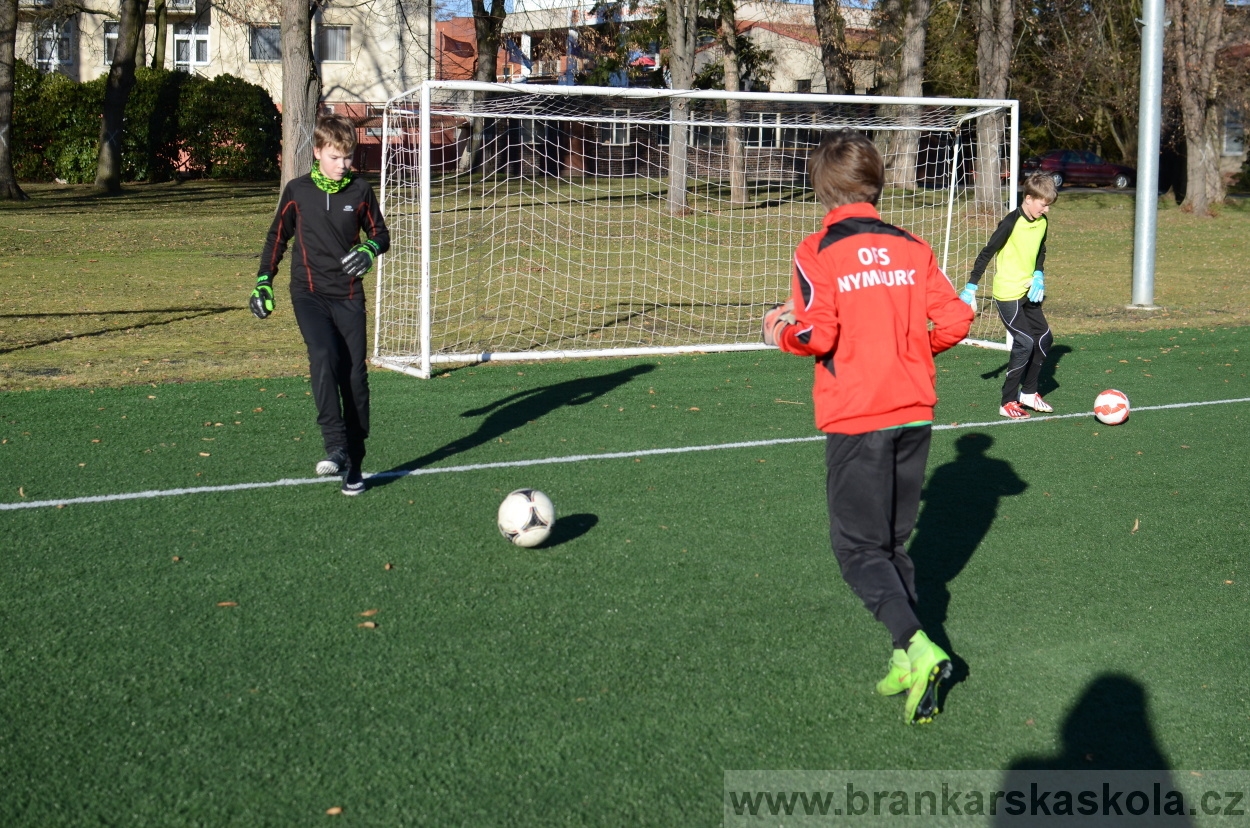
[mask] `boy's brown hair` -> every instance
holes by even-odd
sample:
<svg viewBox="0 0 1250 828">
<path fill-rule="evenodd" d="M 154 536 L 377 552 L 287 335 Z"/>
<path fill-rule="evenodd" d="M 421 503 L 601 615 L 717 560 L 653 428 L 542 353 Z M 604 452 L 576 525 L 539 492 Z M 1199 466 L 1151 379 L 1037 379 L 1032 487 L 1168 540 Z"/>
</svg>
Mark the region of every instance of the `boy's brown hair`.
<svg viewBox="0 0 1250 828">
<path fill-rule="evenodd" d="M 357 143 L 356 128 L 346 116 L 336 114 L 319 115 L 314 132 L 314 146 L 319 149 L 328 145 L 345 154 L 352 153 Z"/>
<path fill-rule="evenodd" d="M 818 198 L 827 211 L 852 203 L 865 202 L 876 205 L 884 185 L 884 163 L 881 155 L 871 140 L 861 132 L 844 128 L 827 136 L 809 156 L 808 171 L 812 186 Z"/>
<path fill-rule="evenodd" d="M 1037 172 L 1028 176 L 1023 183 L 1023 192 L 1025 196 L 1031 196 L 1036 199 L 1044 200 L 1049 205 L 1057 199 L 1058 189 L 1053 179 L 1049 174 L 1042 172 Z"/>
</svg>

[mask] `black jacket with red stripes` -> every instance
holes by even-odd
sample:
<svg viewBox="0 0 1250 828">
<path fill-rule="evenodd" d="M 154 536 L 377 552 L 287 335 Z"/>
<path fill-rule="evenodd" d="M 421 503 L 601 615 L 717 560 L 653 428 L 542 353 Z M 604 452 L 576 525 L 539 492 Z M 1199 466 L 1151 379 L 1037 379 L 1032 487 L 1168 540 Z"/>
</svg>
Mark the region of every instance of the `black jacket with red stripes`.
<svg viewBox="0 0 1250 828">
<path fill-rule="evenodd" d="M 291 255 L 291 292 L 317 293 L 331 299 L 348 299 L 364 295 L 361 277 L 349 278 L 343 271 L 340 260 L 353 247 L 359 243 L 361 230 L 377 244 L 379 255 L 389 249 L 389 233 L 371 185 L 362 177 L 356 176 L 338 193 L 330 194 L 317 187 L 309 174 L 290 181 L 285 188 L 262 252 L 259 273 L 275 275 L 289 243 L 293 240 Z"/>
</svg>

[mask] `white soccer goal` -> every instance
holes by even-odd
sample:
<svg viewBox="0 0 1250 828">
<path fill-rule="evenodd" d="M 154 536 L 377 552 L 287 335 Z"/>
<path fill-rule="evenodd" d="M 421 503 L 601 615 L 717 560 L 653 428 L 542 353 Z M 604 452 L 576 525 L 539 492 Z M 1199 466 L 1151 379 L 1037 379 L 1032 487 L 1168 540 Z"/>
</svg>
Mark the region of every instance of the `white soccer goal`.
<svg viewBox="0 0 1250 828">
<path fill-rule="evenodd" d="M 824 212 L 808 184 L 805 160 L 827 131 L 852 127 L 871 134 L 887 158 L 887 187 L 878 205 L 883 219 L 927 240 L 951 279 L 960 286 L 997 223 L 1016 204 L 1017 102 L 998 101 L 487 84 L 468 81 L 429 81 L 388 102 L 385 110 L 381 199 L 393 241 L 377 272 L 374 364 L 425 377 L 440 363 L 764 348 L 758 324 L 764 310 L 789 294 L 792 253 L 798 242 L 818 229 Z M 985 301 L 969 341 L 1003 348 L 1002 327 Z M 981 285 L 988 298 L 993 269 Z"/>
</svg>

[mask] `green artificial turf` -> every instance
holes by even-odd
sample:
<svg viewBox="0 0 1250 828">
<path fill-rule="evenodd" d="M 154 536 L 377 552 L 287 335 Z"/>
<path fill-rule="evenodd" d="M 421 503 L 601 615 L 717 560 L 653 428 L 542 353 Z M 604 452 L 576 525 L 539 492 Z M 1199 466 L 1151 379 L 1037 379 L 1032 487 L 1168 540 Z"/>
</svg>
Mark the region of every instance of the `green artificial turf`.
<svg viewBox="0 0 1250 828">
<path fill-rule="evenodd" d="M 1148 411 L 1148 407 L 1249 397 L 1250 329 L 1187 329 L 1061 338 L 1041 389 L 1060 415 L 1088 411 L 1098 390 L 1121 388 L 1137 408 L 1126 425 L 1106 428 L 1087 416 L 1007 424 L 996 413 L 1005 353 L 961 347 L 939 358 L 939 405 L 924 503 L 913 542 L 926 625 L 956 656 L 956 678 L 933 725 L 905 727 L 899 701 L 873 695 L 890 642 L 841 580 L 829 549 L 819 440 L 683 453 L 436 472 L 471 465 L 813 436 L 809 362 L 774 352 L 471 367 L 427 381 L 373 372 L 374 428 L 366 470 L 417 470 L 345 499 L 331 482 L 1 511 L 0 825 L 305 825 L 337 818 L 358 825 L 711 825 L 721 822 L 724 772 L 735 769 L 1006 769 L 1025 766 L 1198 770 L 1247 768 L 1247 696 L 1236 651 L 1247 635 L 1245 474 L 1250 402 Z M 308 478 L 322 450 L 302 378 L 0 394 L 0 504 Z M 548 546 L 522 551 L 498 537 L 493 511 L 505 493 L 525 485 L 553 497 L 561 518 Z"/>
</svg>

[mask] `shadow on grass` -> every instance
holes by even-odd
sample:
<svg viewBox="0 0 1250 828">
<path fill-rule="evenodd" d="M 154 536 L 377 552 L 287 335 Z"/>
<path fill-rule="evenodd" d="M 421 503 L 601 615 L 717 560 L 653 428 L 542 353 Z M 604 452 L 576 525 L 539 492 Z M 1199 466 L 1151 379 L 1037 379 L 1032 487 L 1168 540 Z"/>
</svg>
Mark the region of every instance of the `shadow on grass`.
<svg viewBox="0 0 1250 828">
<path fill-rule="evenodd" d="M 419 457 L 368 478 L 368 488 L 375 488 L 389 484 L 415 470 L 423 468 L 493 441 L 508 433 L 560 408 L 584 405 L 644 374 L 654 370 L 654 366 L 643 364 L 600 376 L 579 378 L 556 384 L 518 392 L 481 408 L 465 411 L 460 416 L 466 418 L 486 416 L 476 431 Z"/>
<path fill-rule="evenodd" d="M 1062 358 L 1074 350 L 1068 345 L 1057 345 L 1052 347 L 1043 364 L 1039 377 L 1038 392 L 1044 396 L 1051 393 L 1061 387 L 1056 378 L 1057 367 Z M 992 379 L 1002 377 L 1009 365 L 1007 361 L 996 368 L 980 375 L 982 379 Z"/>
<path fill-rule="evenodd" d="M 955 443 L 957 455 L 954 460 L 937 468 L 930 477 L 922 496 L 923 505 L 908 552 L 915 566 L 918 601 L 916 609 L 918 619 L 931 639 L 952 656 L 953 671 L 950 682 L 943 686 L 943 699 L 949 688 L 964 680 L 969 672 L 967 663 L 954 651 L 944 627 L 951 598 L 949 586 L 960 574 L 994 523 L 1001 498 L 1022 494 L 1028 487 L 1008 462 L 986 455 L 994 441 L 989 435 L 974 432 L 961 436 Z"/>
<path fill-rule="evenodd" d="M 250 199 L 272 198 L 276 207 L 279 191 L 277 182 L 228 182 L 188 181 L 183 183 L 169 182 L 157 184 L 131 184 L 124 186 L 120 193 L 112 194 L 95 190 L 89 185 L 36 185 L 23 187 L 30 199 L 16 207 L 16 211 L 35 209 L 44 214 L 64 210 L 77 211 L 122 212 L 137 207 L 164 207 L 175 204 L 220 203 Z"/>
<path fill-rule="evenodd" d="M 1055 790 L 1055 782 L 1061 782 L 1064 790 L 1095 792 L 1100 811 L 1104 802 L 1103 783 L 1111 782 L 1114 790 L 1141 791 L 1150 795 L 1157 783 L 1161 792 L 1175 791 L 1169 764 L 1153 733 L 1145 688 L 1134 679 L 1120 674 L 1103 674 L 1091 682 L 1064 720 L 1061 731 L 1062 743 L 1057 754 L 1046 756 L 1028 756 L 1016 759 L 1006 771 L 1001 790 L 1031 792 L 1031 784 L 1038 784 L 1040 790 Z M 1123 812 L 1123 819 L 1112 818 L 1110 824 L 1136 824 L 1141 821 L 1120 810 L 1134 807 L 1122 797 L 1110 813 Z M 1164 810 L 1150 825 L 1165 819 L 1168 825 L 1185 826 L 1194 824 L 1185 813 L 1169 816 Z M 999 813 L 994 825 L 1015 825 L 1021 820 Z M 1055 798 L 1047 804 L 1059 817 Z M 1109 777 L 1108 771 L 1133 772 Z"/>
<path fill-rule="evenodd" d="M 596 526 L 599 520 L 597 515 L 589 513 L 579 513 L 562 517 L 558 516 L 550 536 L 536 548 L 547 549 L 559 546 L 583 536 Z"/>
<path fill-rule="evenodd" d="M 134 314 L 152 315 L 157 314 L 177 314 L 171 318 L 157 320 L 135 324 L 121 324 L 90 331 L 67 333 L 30 342 L 23 342 L 9 347 L 0 347 L 0 355 L 31 349 L 70 340 L 95 337 L 117 332 L 137 330 L 210 316 L 243 309 L 237 306 L 218 306 L 202 308 L 185 308 L 57 313 L 34 313 L 0 314 L 0 318 L 34 318 L 53 319 L 61 317 L 92 317 Z"/>
</svg>

